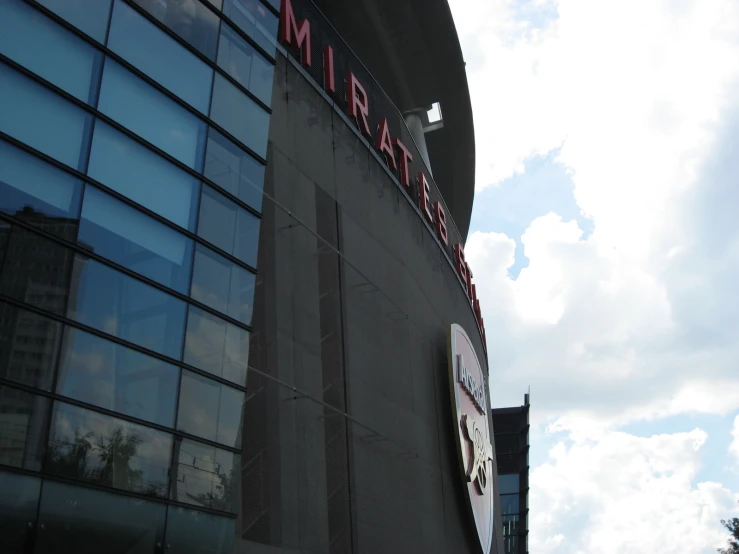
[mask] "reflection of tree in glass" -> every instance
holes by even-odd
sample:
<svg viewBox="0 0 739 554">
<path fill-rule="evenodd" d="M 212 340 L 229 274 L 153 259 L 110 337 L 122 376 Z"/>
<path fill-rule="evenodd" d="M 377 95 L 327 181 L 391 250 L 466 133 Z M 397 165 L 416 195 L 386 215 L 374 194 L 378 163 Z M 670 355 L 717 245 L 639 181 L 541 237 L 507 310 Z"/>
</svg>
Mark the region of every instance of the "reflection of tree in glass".
<svg viewBox="0 0 739 554">
<path fill-rule="evenodd" d="M 133 433 L 125 435 L 122 427 L 118 426 L 112 432 L 108 438 L 100 436 L 97 441 L 96 450 L 103 464 L 99 477 L 100 481 L 107 484 L 111 484 L 117 488 L 123 488 L 129 490 L 142 490 L 143 478 L 143 472 L 139 470 L 134 470 L 129 467 L 131 459 L 136 455 L 137 449 L 142 441 L 140 436 Z"/>
<path fill-rule="evenodd" d="M 145 483 L 143 471 L 131 469 L 131 461 L 136 457 L 138 449 L 144 440 L 139 434 L 132 432 L 127 433 L 122 426 L 116 426 L 107 437 L 102 434 L 96 437 L 92 431 L 81 436 L 79 429 L 75 430 L 74 439 L 57 438 L 49 442 L 49 470 L 62 475 L 155 496 L 164 496 L 166 492 L 166 485 L 161 483 Z M 99 461 L 96 467 L 90 467 L 90 454 L 97 454 Z"/>
<path fill-rule="evenodd" d="M 94 437 L 93 433 L 89 432 L 84 435 L 80 435 L 78 428 L 75 432 L 74 439 L 70 441 L 59 439 L 51 440 L 49 446 L 49 463 L 51 471 L 67 476 L 86 480 L 90 479 L 91 472 L 88 468 L 88 454 L 92 448 L 92 444 L 89 439 Z"/>
<path fill-rule="evenodd" d="M 196 495 L 195 499 L 203 505 L 216 509 L 226 511 L 231 511 L 233 484 L 234 473 L 233 469 L 226 473 L 218 466 L 216 466 L 216 476 L 220 482 L 215 487 L 214 491 L 209 493 Z"/>
</svg>

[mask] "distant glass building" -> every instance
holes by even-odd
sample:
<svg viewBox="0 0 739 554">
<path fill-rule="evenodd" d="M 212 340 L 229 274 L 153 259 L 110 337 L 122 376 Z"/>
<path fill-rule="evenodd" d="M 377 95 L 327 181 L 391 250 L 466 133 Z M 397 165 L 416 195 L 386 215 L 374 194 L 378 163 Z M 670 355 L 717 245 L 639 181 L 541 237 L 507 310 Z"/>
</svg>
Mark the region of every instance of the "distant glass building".
<svg viewBox="0 0 739 554">
<path fill-rule="evenodd" d="M 505 554 L 528 554 L 528 520 L 529 506 L 528 502 L 529 484 L 529 428 L 530 394 L 525 394 L 523 406 L 496 409 L 492 410 L 493 423 L 495 432 L 495 443 L 497 466 L 499 478 L 499 489 Z"/>
<path fill-rule="evenodd" d="M 489 553 L 503 554 L 503 522 L 511 521 L 497 494 L 498 481 L 488 428 L 464 431 L 451 407 L 447 340 L 452 323 L 464 329 L 480 368 L 475 382 L 465 381 L 492 426 L 481 398 L 489 398 L 487 344 L 481 308 L 464 250 L 474 194 L 475 145 L 471 106 L 461 49 L 447 0 L 0 0 L 0 554 L 217 554 L 450 552 L 480 554 L 475 505 L 487 505 Z M 466 472 L 474 466 L 478 487 L 471 498 Z"/>
</svg>

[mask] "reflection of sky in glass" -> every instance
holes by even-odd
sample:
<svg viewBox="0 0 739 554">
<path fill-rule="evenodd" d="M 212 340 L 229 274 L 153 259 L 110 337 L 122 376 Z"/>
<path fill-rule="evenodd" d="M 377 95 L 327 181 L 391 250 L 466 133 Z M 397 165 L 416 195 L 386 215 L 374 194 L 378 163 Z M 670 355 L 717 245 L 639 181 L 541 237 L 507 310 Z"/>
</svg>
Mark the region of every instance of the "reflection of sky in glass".
<svg viewBox="0 0 739 554">
<path fill-rule="evenodd" d="M 76 437 L 85 437 L 91 445 L 86 458 L 87 473 L 68 476 L 99 482 L 105 465 L 100 446 L 108 446 L 116 430 L 120 429 L 125 437 L 137 436 L 140 441 L 133 455 L 128 458 L 126 465 L 130 470 L 141 473 L 141 482 L 125 481 L 121 475 L 113 476 L 112 482 L 103 483 L 116 487 L 161 496 L 165 494 L 168 481 L 168 471 L 172 440 L 171 436 L 165 433 L 84 409 L 56 402 L 50 437 L 50 447 L 59 446 L 61 456 L 70 456 Z M 66 472 L 57 468 L 56 472 Z"/>
<path fill-rule="evenodd" d="M 244 399 L 244 393 L 198 375 L 185 371 L 182 378 L 178 420 L 178 428 L 191 434 L 234 447 L 239 433 Z"/>
<path fill-rule="evenodd" d="M 249 345 L 249 332 L 239 328 L 191 306 L 186 335 L 185 362 L 245 387 L 248 361 Z"/>
<path fill-rule="evenodd" d="M 67 327 L 56 392 L 101 407 L 171 427 L 174 419 L 176 388 L 179 371 L 177 367 L 79 330 Z"/>
</svg>

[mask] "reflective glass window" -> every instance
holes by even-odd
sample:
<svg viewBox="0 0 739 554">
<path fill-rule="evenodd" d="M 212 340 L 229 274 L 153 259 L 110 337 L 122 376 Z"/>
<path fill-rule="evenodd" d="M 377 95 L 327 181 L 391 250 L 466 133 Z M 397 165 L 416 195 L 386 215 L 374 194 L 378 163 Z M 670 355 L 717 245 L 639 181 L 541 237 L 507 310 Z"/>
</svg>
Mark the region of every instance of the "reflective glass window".
<svg viewBox="0 0 739 554">
<path fill-rule="evenodd" d="M 228 25 L 224 24 L 221 31 L 218 55 L 218 65 L 243 86 L 249 90 L 265 104 L 270 105 L 274 70 L 274 66 L 239 35 Z"/>
<path fill-rule="evenodd" d="M 79 242 L 87 248 L 112 260 L 123 266 L 186 295 L 187 293 L 193 249 L 192 240 L 160 222 L 91 186 L 86 189 L 79 233 Z"/>
<path fill-rule="evenodd" d="M 183 370 L 182 377 L 177 428 L 185 432 L 232 447 L 241 447 L 235 443 L 240 436 L 240 430 L 242 418 L 242 409 L 244 402 L 244 393 L 197 374 Z"/>
<path fill-rule="evenodd" d="M 196 250 L 191 291 L 191 297 L 247 325 L 251 324 L 256 276 L 247 270 L 235 264 L 207 248 L 199 245 Z"/>
<path fill-rule="evenodd" d="M 98 120 L 96 124 L 92 145 L 88 175 L 125 196 L 182 227 L 193 230 L 196 216 L 196 207 L 200 191 L 200 184 L 198 180 L 148 149 Z"/>
<path fill-rule="evenodd" d="M 265 171 L 265 166 L 214 129 L 209 129 L 205 160 L 204 175 L 221 187 L 243 201 L 256 210 L 261 212 Z"/>
<path fill-rule="evenodd" d="M 175 506 L 170 506 L 168 511 L 166 543 L 170 546 L 172 552 L 178 554 L 231 554 L 233 550 L 233 545 L 235 533 L 235 519 L 183 508 Z"/>
<path fill-rule="evenodd" d="M 111 0 L 37 0 L 40 4 L 45 6 L 99 42 L 104 44 L 108 22 Z"/>
<path fill-rule="evenodd" d="M 61 339 L 61 324 L 55 321 L 5 303 L 0 303 L 0 377 L 40 389 L 51 390 L 58 349 Z"/>
<path fill-rule="evenodd" d="M 245 387 L 248 363 L 249 347 L 249 332 L 190 305 L 188 320 L 184 361 L 194 366 Z"/>
<path fill-rule="evenodd" d="M 0 52 L 38 75 L 84 102 L 94 103 L 94 90 L 98 80 L 93 78 L 99 71 L 102 54 L 93 47 L 21 0 L 4 0 L 0 5 Z"/>
<path fill-rule="evenodd" d="M 204 114 L 208 112 L 213 75 L 213 70 L 205 63 L 135 10 L 120 0 L 115 1 L 108 43 L 108 47 L 144 73 L 161 84 Z"/>
<path fill-rule="evenodd" d="M 83 331 L 67 327 L 65 333 L 56 392 L 69 397 L 114 411 L 169 427 L 173 427 L 179 368 L 175 366 Z"/>
<path fill-rule="evenodd" d="M 81 187 L 81 181 L 26 152 L 0 140 L 0 211 L 18 216 L 26 221 L 39 225 L 48 231 L 53 229 L 51 222 L 78 218 Z"/>
<path fill-rule="evenodd" d="M 155 288 L 93 260 L 77 255 L 76 260 L 74 289 L 68 312 L 68 317 L 122 339 L 176 359 L 180 357 L 182 345 L 185 310 L 184 302 Z"/>
<path fill-rule="evenodd" d="M 0 471 L 0 523 L 0 535 L 4 552 L 11 554 L 28 552 L 32 542 L 35 529 L 41 482 L 39 478 L 7 472 Z"/>
<path fill-rule="evenodd" d="M 162 543 L 166 509 L 164 504 L 47 480 L 43 484 L 39 514 L 39 528 L 36 553 L 75 554 L 152 554 L 162 551 L 157 548 L 157 543 Z"/>
<path fill-rule="evenodd" d="M 517 514 L 519 511 L 519 494 L 503 494 L 500 496 L 501 502 L 501 514 Z"/>
<path fill-rule="evenodd" d="M 219 10 L 222 8 L 222 1 L 224 0 L 207 0 L 209 3 Z"/>
<path fill-rule="evenodd" d="M 58 475 L 158 497 L 166 496 L 172 437 L 166 433 L 96 412 L 55 401 L 48 447 L 46 470 Z"/>
<path fill-rule="evenodd" d="M 253 215 L 210 187 L 204 186 L 201 201 L 198 229 L 198 235 L 214 245 L 250 265 L 256 268 L 259 239 L 260 219 Z"/>
<path fill-rule="evenodd" d="M 499 493 L 504 494 L 519 493 L 519 474 L 499 474 Z"/>
<path fill-rule="evenodd" d="M 14 225 L 6 250 L 6 259 L 0 279 L 0 289 L 4 294 L 42 309 L 62 315 L 64 314 L 69 292 L 70 277 L 74 262 L 73 254 L 66 248 L 33 232 Z M 68 224 L 53 222 L 52 224 L 70 228 L 55 231 L 59 235 L 69 234 L 73 239 L 77 224 Z"/>
<path fill-rule="evenodd" d="M 240 470 L 240 457 L 227 451 L 186 439 L 176 438 L 173 460 L 174 478 L 172 484 L 172 499 L 182 502 L 224 511 L 232 511 L 238 508 L 238 489 L 235 485 L 234 474 Z"/>
<path fill-rule="evenodd" d="M 105 62 L 98 106 L 99 110 L 181 162 L 197 170 L 201 170 L 203 161 L 206 124 L 184 108 L 109 58 Z"/>
<path fill-rule="evenodd" d="M 277 10 L 279 11 L 281 7 L 280 4 L 280 0 L 267 0 L 267 2 L 271 5 Z"/>
<path fill-rule="evenodd" d="M 217 15 L 197 0 L 133 0 L 180 37 L 208 58 L 214 61 L 216 53 L 219 19 Z"/>
<path fill-rule="evenodd" d="M 44 447 L 49 405 L 49 399 L 11 387 L 0 385 L 0 464 L 33 470 L 40 471 L 43 459 Z"/>
<path fill-rule="evenodd" d="M 223 13 L 231 19 L 239 27 L 252 38 L 271 56 L 275 57 L 279 19 L 258 0 L 224 0 Z"/>
<path fill-rule="evenodd" d="M 269 114 L 240 90 L 221 75 L 216 74 L 214 82 L 214 87 L 211 108 L 211 119 L 260 156 L 266 157 L 267 138 L 269 129 Z"/>
<path fill-rule="evenodd" d="M 84 167 L 85 144 L 87 140 L 92 116 L 39 84 L 0 63 L 0 130 L 44 153 L 72 167 L 79 169 Z"/>
</svg>

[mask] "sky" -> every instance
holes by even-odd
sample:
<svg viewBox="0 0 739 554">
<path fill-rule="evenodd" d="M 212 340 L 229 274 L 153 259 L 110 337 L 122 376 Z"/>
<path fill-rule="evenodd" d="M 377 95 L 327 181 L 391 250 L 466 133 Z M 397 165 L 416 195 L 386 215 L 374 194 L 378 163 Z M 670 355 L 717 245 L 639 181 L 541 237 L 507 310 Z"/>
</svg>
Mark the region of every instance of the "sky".
<svg viewBox="0 0 739 554">
<path fill-rule="evenodd" d="M 474 115 L 476 143 L 476 198 L 465 254 L 475 275 L 487 331 L 492 406 L 520 405 L 531 386 L 531 420 L 529 549 L 532 554 L 714 554 L 728 537 L 719 520 L 739 516 L 739 153 L 739 1 L 723 0 L 449 0 L 464 53 Z"/>
</svg>

